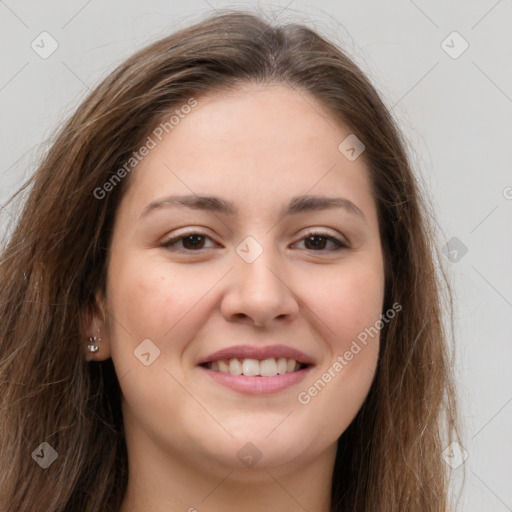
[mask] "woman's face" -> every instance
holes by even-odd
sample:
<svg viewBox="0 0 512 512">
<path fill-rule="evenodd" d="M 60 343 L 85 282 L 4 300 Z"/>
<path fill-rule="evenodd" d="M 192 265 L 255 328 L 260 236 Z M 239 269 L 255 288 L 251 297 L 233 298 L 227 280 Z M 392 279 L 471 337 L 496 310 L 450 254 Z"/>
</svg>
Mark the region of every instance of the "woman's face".
<svg viewBox="0 0 512 512">
<path fill-rule="evenodd" d="M 383 307 L 384 275 L 376 209 L 364 160 L 338 147 L 351 132 L 337 123 L 311 95 L 282 86 L 251 85 L 237 91 L 197 98 L 198 104 L 169 131 L 151 135 L 156 144 L 129 177 L 130 183 L 117 212 L 109 261 L 105 305 L 109 320 L 100 354 L 112 357 L 122 390 L 122 404 L 129 452 L 152 453 L 210 472 L 235 467 L 243 470 L 310 463 L 321 456 L 334 460 L 336 441 L 356 415 L 368 393 L 378 361 L 379 335 L 357 343 L 358 336 L 378 321 Z M 313 200 L 296 200 L 300 196 L 343 199 L 331 207 L 316 206 Z M 172 201 L 170 196 L 187 196 L 187 205 Z M 309 365 L 294 373 L 295 361 Z M 221 372 L 227 368 L 242 375 Z M 218 199 L 198 200 L 207 195 Z"/>
</svg>

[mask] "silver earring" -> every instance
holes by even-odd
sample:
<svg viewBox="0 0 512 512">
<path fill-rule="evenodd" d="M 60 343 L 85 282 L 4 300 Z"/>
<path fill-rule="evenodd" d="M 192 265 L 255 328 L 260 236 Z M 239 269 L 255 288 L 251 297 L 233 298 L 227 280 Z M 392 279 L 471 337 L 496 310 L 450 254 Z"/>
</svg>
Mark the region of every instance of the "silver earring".
<svg viewBox="0 0 512 512">
<path fill-rule="evenodd" d="M 88 351 L 95 353 L 96 352 L 99 350 L 99 346 L 94 342 L 101 341 L 101 338 L 98 336 L 88 337 L 89 344 L 88 347 Z M 98 328 L 98 332 L 99 334 L 99 330 Z"/>
</svg>

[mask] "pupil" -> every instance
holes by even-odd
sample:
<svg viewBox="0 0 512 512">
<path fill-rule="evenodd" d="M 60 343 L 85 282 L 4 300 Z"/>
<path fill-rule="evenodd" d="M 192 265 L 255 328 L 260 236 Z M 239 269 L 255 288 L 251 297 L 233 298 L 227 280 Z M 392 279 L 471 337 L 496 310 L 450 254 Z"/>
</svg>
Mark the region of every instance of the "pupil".
<svg viewBox="0 0 512 512">
<path fill-rule="evenodd" d="M 193 248 L 197 248 L 201 246 L 204 241 L 202 235 L 195 234 L 197 235 L 190 235 L 184 238 L 184 245 L 188 245 Z M 326 240 L 325 237 L 318 235 L 314 235 L 307 238 L 307 241 L 315 248 L 324 248 Z"/>
<path fill-rule="evenodd" d="M 322 242 L 318 243 L 312 243 L 313 247 L 318 248 L 324 248 L 325 244 L 325 237 L 317 235 L 313 235 L 313 236 L 308 237 L 308 241 L 310 241 L 314 239 L 321 239 L 323 240 L 323 244 Z"/>
<path fill-rule="evenodd" d="M 202 239 L 202 236 L 200 235 L 190 235 L 184 238 L 184 245 L 187 245 L 188 242 L 193 239 L 196 241 L 194 243 L 193 241 L 191 245 L 193 248 L 197 248 L 203 241 L 204 240 L 197 240 L 199 239 L 197 238 Z"/>
</svg>

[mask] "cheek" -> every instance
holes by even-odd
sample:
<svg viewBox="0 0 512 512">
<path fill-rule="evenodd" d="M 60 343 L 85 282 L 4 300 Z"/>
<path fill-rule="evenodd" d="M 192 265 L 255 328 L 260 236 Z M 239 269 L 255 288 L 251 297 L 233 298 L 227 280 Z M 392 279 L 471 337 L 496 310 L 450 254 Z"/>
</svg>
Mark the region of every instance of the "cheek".
<svg viewBox="0 0 512 512">
<path fill-rule="evenodd" d="M 329 281 L 328 293 L 318 294 L 314 297 L 321 313 L 318 315 L 326 326 L 323 330 L 330 354 L 324 361 L 313 379 L 309 379 L 302 387 L 297 399 L 312 424 L 311 429 L 320 433 L 319 437 L 332 440 L 338 438 L 346 429 L 355 417 L 370 389 L 378 363 L 380 332 L 375 326 L 380 318 L 382 311 L 384 285 L 382 273 L 378 270 L 379 266 L 359 266 L 354 265 L 349 272 L 341 272 Z"/>
<path fill-rule="evenodd" d="M 344 267 L 340 266 L 339 272 L 331 272 L 323 287 L 317 286 L 314 293 L 310 298 L 310 307 L 326 325 L 326 335 L 330 342 L 333 357 L 346 350 L 350 347 L 352 341 L 378 321 L 382 312 L 384 288 L 384 282 L 382 266 L 378 258 L 372 259 L 371 262 L 356 258 Z"/>
<path fill-rule="evenodd" d="M 163 341 L 170 337 L 174 338 L 173 332 L 181 331 L 186 323 L 182 321 L 192 312 L 192 310 L 211 285 L 204 282 L 204 276 L 197 272 L 176 271 L 170 266 L 152 260 L 152 258 L 134 257 L 122 260 L 112 260 L 113 264 L 109 270 L 109 302 L 115 322 L 114 328 L 117 335 L 112 338 L 119 337 L 124 340 L 129 332 L 133 344 L 137 345 L 144 339 L 149 338 L 163 349 Z"/>
</svg>

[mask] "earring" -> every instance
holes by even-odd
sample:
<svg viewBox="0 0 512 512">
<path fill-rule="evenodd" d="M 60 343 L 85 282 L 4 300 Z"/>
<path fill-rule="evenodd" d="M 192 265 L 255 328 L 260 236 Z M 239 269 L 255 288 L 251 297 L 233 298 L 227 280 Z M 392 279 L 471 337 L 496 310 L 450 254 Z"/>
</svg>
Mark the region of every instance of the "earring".
<svg viewBox="0 0 512 512">
<path fill-rule="evenodd" d="M 94 336 L 88 338 L 89 343 L 88 348 L 89 351 L 94 353 L 98 351 L 99 350 L 99 346 L 96 344 L 94 344 L 95 342 L 103 340 L 98 336 Z M 98 328 L 98 332 L 99 334 L 99 330 Z"/>
</svg>

